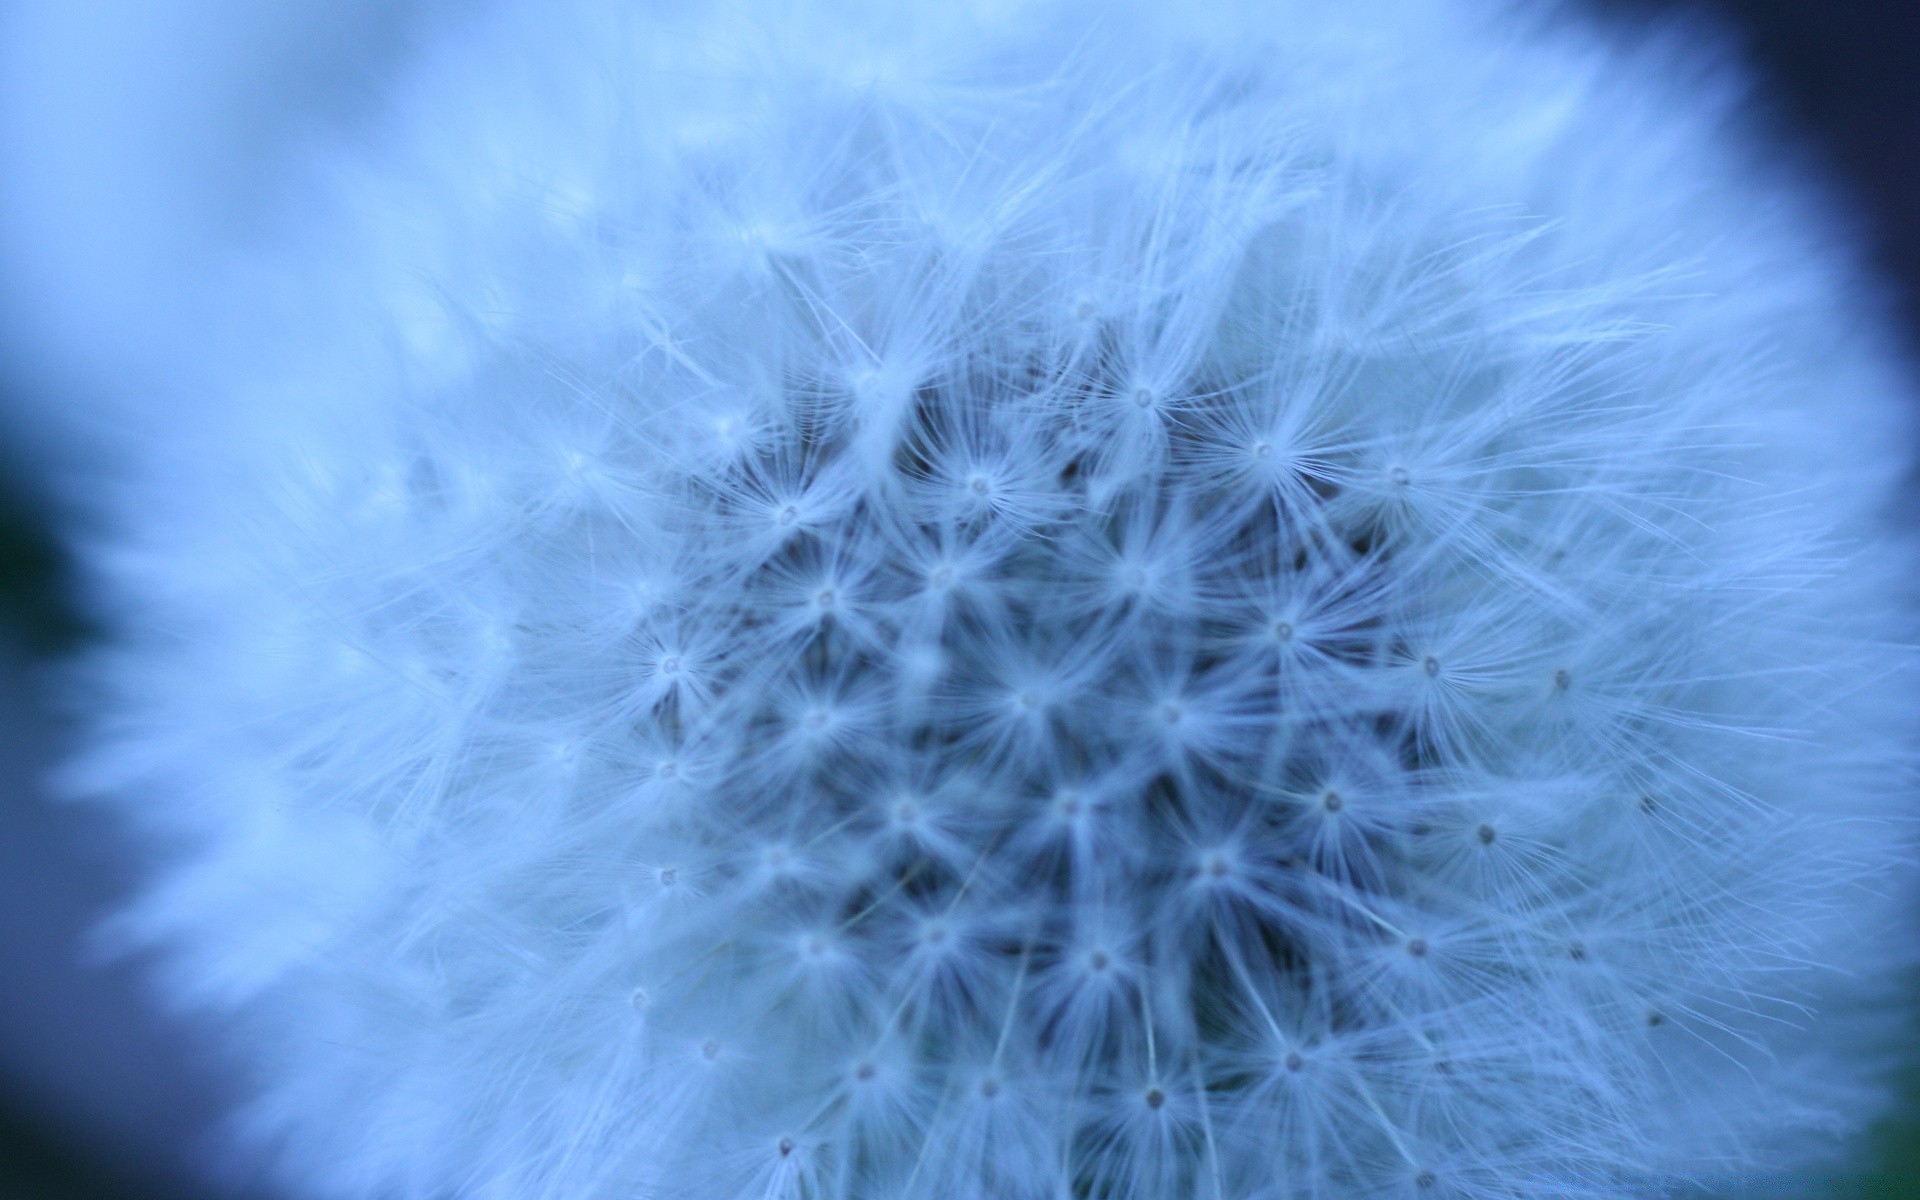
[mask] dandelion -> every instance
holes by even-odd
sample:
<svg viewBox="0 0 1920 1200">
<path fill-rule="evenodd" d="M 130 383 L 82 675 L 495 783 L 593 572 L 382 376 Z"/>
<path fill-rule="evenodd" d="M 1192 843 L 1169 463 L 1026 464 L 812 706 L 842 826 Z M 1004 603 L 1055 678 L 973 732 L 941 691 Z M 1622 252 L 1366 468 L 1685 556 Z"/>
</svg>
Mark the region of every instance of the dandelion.
<svg viewBox="0 0 1920 1200">
<path fill-rule="evenodd" d="M 1903 540 L 1885 522 L 1911 438 L 1902 387 L 1817 213 L 1725 129 L 1730 89 L 1654 48 L 1610 50 L 1580 24 L 1462 0 L 1214 4 L 1196 13 L 1148 3 L 649 5 L 499 3 L 417 66 L 380 146 L 320 162 L 338 201 L 263 278 L 300 280 L 300 302 L 260 306 L 229 398 L 187 407 L 97 560 L 121 639 L 98 668 L 111 699 L 86 780 L 159 831 L 158 880 L 121 926 L 164 948 L 181 999 L 234 1012 L 261 1086 L 246 1123 L 311 1195 L 832 1200 L 1133 1200 L 1516 1196 L 1546 1176 L 1629 1193 L 1648 1174 L 1789 1165 L 1874 1111 L 1870 992 L 1903 962 L 1887 869 L 1901 861 L 1913 704 Z"/>
</svg>

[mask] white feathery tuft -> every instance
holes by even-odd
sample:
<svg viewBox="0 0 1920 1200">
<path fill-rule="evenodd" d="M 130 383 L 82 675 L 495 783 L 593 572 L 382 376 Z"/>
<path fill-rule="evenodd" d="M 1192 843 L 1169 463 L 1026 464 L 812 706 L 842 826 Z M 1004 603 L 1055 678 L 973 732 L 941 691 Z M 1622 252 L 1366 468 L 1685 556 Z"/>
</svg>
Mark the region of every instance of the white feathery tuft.
<svg viewBox="0 0 1920 1200">
<path fill-rule="evenodd" d="M 248 1128 L 278 1145 L 287 1178 L 313 1196 L 737 1200 L 1211 1200 L 1626 1193 L 1653 1176 L 1801 1162 L 1803 1131 L 1854 1129 L 1877 1103 L 1868 1001 L 1907 959 L 1892 869 L 1910 862 L 1912 547 L 1886 520 L 1912 445 L 1910 398 L 1823 215 L 1728 132 L 1733 90 L 1658 47 L 1624 52 L 1573 20 L 1462 0 L 1221 0 L 1198 12 L 1136 1 L 500 2 L 416 64 L 379 146 L 334 151 L 314 174 L 332 197 L 247 284 L 231 392 L 171 412 L 149 475 L 118 500 L 119 540 L 95 555 L 120 643 L 99 665 L 112 702 L 84 779 L 157 831 L 159 878 L 122 927 L 165 948 L 180 998 L 237 1014 L 261 1087 Z"/>
</svg>

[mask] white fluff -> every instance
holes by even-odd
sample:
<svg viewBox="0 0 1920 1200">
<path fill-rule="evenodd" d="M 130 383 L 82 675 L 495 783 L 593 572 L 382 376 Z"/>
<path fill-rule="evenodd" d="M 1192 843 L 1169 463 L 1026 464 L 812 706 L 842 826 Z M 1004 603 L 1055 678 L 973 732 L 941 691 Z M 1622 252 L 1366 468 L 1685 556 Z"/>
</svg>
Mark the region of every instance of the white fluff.
<svg viewBox="0 0 1920 1200">
<path fill-rule="evenodd" d="M 1888 869 L 1904 862 L 1914 706 L 1904 540 L 1883 523 L 1913 435 L 1876 319 L 1814 211 L 1727 134 L 1728 88 L 1659 51 L 1612 51 L 1589 30 L 1461 0 L 865 3 L 837 0 L 699 4 L 511 1 L 451 33 L 397 91 L 383 144 L 334 153 L 316 173 L 334 199 L 247 278 L 243 336 L 194 349 L 232 362 L 230 393 L 170 412 L 147 477 L 116 500 L 120 537 L 96 555 L 122 639 L 100 670 L 112 702 L 87 780 L 156 830 L 162 869 L 124 927 L 167 947 L 176 994 L 227 1011 L 262 1084 L 250 1118 L 300 1191 L 339 1197 L 1130 1200 L 1519 1196 L 1548 1176 L 1611 1197 L 1653 1176 L 1795 1163 L 1806 1130 L 1851 1130 L 1877 1102 L 1865 999 L 1906 960 Z"/>
</svg>

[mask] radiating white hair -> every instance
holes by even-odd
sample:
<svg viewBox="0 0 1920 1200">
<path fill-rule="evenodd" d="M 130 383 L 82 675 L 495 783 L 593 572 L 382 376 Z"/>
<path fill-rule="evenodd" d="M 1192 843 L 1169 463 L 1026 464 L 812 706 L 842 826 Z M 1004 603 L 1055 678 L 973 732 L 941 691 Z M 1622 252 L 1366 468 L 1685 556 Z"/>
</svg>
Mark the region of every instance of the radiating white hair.
<svg viewBox="0 0 1920 1200">
<path fill-rule="evenodd" d="M 252 312 L 206 342 L 232 385 L 167 415 L 95 561 L 119 641 L 98 667 L 108 706 L 84 779 L 156 830 L 157 881 L 122 926 L 163 946 L 180 997 L 230 1011 L 262 1089 L 250 1116 L 303 1190 L 340 1197 L 1174 1200 L 1632 1194 L 1673 1173 L 1799 1162 L 1807 1129 L 1849 1130 L 1874 1111 L 1869 997 L 1908 957 L 1893 868 L 1906 864 L 1914 718 L 1908 540 L 1886 520 L 1913 438 L 1905 388 L 1828 218 L 1729 129 L 1735 89 L 1668 49 L 1619 50 L 1573 20 L 1459 0 L 1010 2 L 506 0 L 443 38 L 396 90 L 384 134 L 321 160 L 327 199 L 233 285 Z"/>
</svg>

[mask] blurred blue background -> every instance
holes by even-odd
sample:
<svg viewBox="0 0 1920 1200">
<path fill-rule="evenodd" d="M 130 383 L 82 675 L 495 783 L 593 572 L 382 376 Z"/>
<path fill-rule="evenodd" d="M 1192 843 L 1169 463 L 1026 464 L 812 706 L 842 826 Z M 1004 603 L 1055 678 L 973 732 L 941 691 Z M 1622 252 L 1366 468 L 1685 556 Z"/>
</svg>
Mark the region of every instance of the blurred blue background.
<svg viewBox="0 0 1920 1200">
<path fill-rule="evenodd" d="M 54 524 L 84 529 L 87 515 L 61 489 L 75 467 L 63 447 L 87 442 L 91 398 L 141 389 L 142 359 L 195 311 L 166 293 L 167 280 L 189 278 L 203 248 L 254 231 L 284 179 L 281 150 L 373 117 L 382 80 L 435 21 L 458 19 L 459 5 L 436 0 L 0 0 L 0 1200 L 158 1200 L 269 1195 L 260 1182 L 217 1170 L 215 1126 L 241 1085 L 219 1061 L 220 1030 L 163 1017 L 147 998 L 137 963 L 103 963 L 89 949 L 88 930 L 131 879 L 113 831 L 88 813 L 45 801 L 43 779 L 68 733 L 50 698 L 50 665 L 88 641 Z M 1770 112 L 1859 218 L 1873 261 L 1891 282 L 1910 345 L 1920 345 L 1920 7 L 1911 0 L 1603 0 L 1622 24 L 1687 19 L 1704 39 L 1730 29 L 1758 69 Z M 1910 1098 L 1861 1151 L 1862 1177 L 1832 1181 L 1835 1195 L 1920 1198 L 1920 1036 L 1886 1051 Z"/>
</svg>

